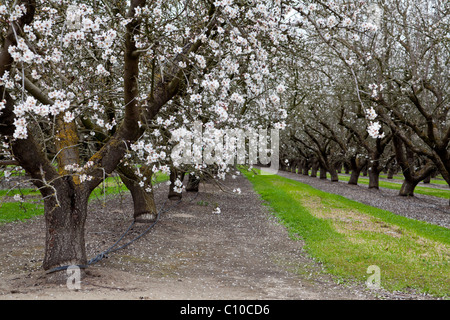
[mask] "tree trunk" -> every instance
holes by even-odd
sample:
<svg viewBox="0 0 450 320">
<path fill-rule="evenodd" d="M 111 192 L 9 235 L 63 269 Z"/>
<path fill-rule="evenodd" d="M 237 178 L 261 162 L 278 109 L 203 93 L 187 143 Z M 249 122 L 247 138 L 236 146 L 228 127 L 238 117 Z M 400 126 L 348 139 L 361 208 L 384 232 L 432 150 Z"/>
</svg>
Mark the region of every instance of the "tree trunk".
<svg viewBox="0 0 450 320">
<path fill-rule="evenodd" d="M 414 191 L 419 182 L 420 181 L 415 179 L 409 180 L 411 179 L 405 179 L 401 187 L 399 194 L 401 196 L 414 196 Z"/>
<path fill-rule="evenodd" d="M 322 165 L 320 165 L 320 179 L 325 180 L 327 179 L 327 172 L 326 168 Z"/>
<path fill-rule="evenodd" d="M 358 185 L 358 182 L 360 174 L 360 170 L 359 170 L 355 168 L 355 169 L 351 171 L 350 180 L 349 178 L 348 184 L 353 185 Z"/>
<path fill-rule="evenodd" d="M 344 162 L 344 170 L 345 174 L 348 174 L 346 175 L 350 174 L 350 167 L 348 163 L 346 162 Z"/>
<path fill-rule="evenodd" d="M 339 180 L 339 176 L 337 171 L 333 165 L 330 168 L 329 173 L 330 171 L 331 178 L 331 182 L 338 182 Z"/>
<path fill-rule="evenodd" d="M 376 165 L 372 165 L 370 168 L 369 173 L 369 189 L 379 189 L 379 177 L 380 171 Z"/>
<path fill-rule="evenodd" d="M 170 173 L 170 187 L 168 197 L 171 200 L 181 200 L 182 198 L 182 193 L 176 192 L 175 189 L 175 181 L 179 178 L 180 181 L 183 182 L 185 173 L 183 172 L 179 172 L 178 170 L 174 169 L 172 169 Z"/>
<path fill-rule="evenodd" d="M 349 168 L 351 171 L 350 179 L 349 180 L 348 184 L 353 185 L 357 185 L 362 167 L 361 164 L 359 167 L 358 164 L 358 160 L 356 156 L 354 156 L 350 158 L 349 164 Z"/>
<path fill-rule="evenodd" d="M 397 170 L 396 166 L 392 165 L 390 166 L 389 166 L 387 175 L 387 179 L 393 179 L 394 175 L 395 175 Z"/>
<path fill-rule="evenodd" d="M 309 165 L 307 161 L 305 161 L 302 172 L 302 175 L 307 176 L 309 175 Z"/>
<path fill-rule="evenodd" d="M 59 183 L 57 195 L 45 198 L 44 205 L 46 228 L 45 257 L 43 263 L 44 270 L 48 270 L 59 266 L 72 265 L 86 265 L 87 261 L 85 243 L 85 223 L 87 215 L 87 209 L 89 193 L 77 187 L 71 186 L 71 183 Z"/>
<path fill-rule="evenodd" d="M 334 166 L 334 167 L 338 174 L 341 174 L 342 172 L 342 164 L 341 162 L 337 162 Z"/>
<path fill-rule="evenodd" d="M 194 175 L 196 174 L 189 174 L 188 181 L 186 188 L 186 192 L 198 192 L 199 190 L 200 178 L 198 178 Z"/>
<path fill-rule="evenodd" d="M 396 158 L 398 163 L 402 170 L 404 177 L 404 181 L 402 185 L 401 189 L 399 193 L 400 196 L 414 196 L 414 190 L 418 183 L 431 175 L 432 171 L 435 170 L 434 166 L 430 160 L 423 165 L 422 165 L 420 170 L 415 170 L 416 157 L 415 153 L 407 146 L 404 143 L 398 136 L 394 136 L 393 141 L 396 154 Z"/>
<path fill-rule="evenodd" d="M 315 161 L 312 163 L 311 176 L 312 177 L 316 178 L 317 177 L 317 173 L 319 165 L 318 165 L 317 161 Z"/>
<path fill-rule="evenodd" d="M 151 184 L 152 172 L 144 167 L 144 176 L 147 178 L 145 182 L 143 187 L 139 185 L 139 180 L 137 176 L 131 168 L 121 165 L 117 169 L 117 170 L 122 181 L 131 193 L 133 201 L 134 207 L 134 218 L 136 222 L 142 222 L 155 221 L 157 214 L 157 210 L 156 205 L 154 199 L 153 188 Z"/>
<path fill-rule="evenodd" d="M 362 172 L 364 177 L 367 177 L 368 175 L 368 166 L 367 165 L 363 167 Z"/>
<path fill-rule="evenodd" d="M 309 168 L 308 166 L 304 166 L 303 169 L 302 175 L 307 176 L 309 176 Z"/>
</svg>

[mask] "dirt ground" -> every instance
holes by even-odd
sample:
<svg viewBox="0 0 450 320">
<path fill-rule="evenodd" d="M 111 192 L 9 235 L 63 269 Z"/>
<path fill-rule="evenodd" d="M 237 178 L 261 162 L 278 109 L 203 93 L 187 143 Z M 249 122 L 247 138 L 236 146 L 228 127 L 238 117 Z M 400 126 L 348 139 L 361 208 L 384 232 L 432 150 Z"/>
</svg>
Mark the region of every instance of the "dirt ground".
<svg viewBox="0 0 450 320">
<path fill-rule="evenodd" d="M 364 284 L 353 283 L 339 284 L 330 276 L 324 273 L 321 265 L 309 257 L 302 247 L 302 242 L 291 239 L 283 226 L 279 224 L 245 178 L 237 175 L 236 179 L 229 178 L 223 182 L 226 193 L 213 184 L 202 184 L 200 192 L 196 197 L 191 193 L 183 193 L 183 200 L 163 215 L 150 232 L 129 246 L 112 254 L 107 258 L 88 268 L 82 281 L 80 290 L 70 290 L 65 283 L 56 284 L 50 281 L 41 268 L 44 251 L 44 222 L 42 217 L 19 223 L 12 223 L 0 226 L 0 299 L 112 299 L 207 300 L 211 299 L 226 300 L 256 299 L 261 300 L 304 300 L 349 299 L 356 300 L 379 299 L 431 299 L 425 296 L 408 293 L 391 293 L 380 290 L 369 291 Z M 86 246 L 89 259 L 111 246 L 127 228 L 132 220 L 132 201 L 130 195 L 124 194 L 107 200 L 104 206 L 101 201 L 92 201 L 86 228 Z M 156 203 L 160 206 L 166 201 L 168 187 L 164 182 L 155 192 Z M 134 225 L 129 235 L 119 245 L 136 236 L 149 227 L 147 223 Z M 240 187 L 241 194 L 228 192 Z M 216 206 L 220 207 L 220 213 L 213 212 Z M 168 206 L 176 203 L 167 201 Z"/>
</svg>

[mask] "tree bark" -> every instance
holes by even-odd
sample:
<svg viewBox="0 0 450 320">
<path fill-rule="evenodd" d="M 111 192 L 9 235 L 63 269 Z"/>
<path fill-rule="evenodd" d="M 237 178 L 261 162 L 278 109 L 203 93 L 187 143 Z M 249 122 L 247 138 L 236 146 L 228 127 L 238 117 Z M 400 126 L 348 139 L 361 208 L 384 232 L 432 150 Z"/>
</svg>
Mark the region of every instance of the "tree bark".
<svg viewBox="0 0 450 320">
<path fill-rule="evenodd" d="M 405 179 L 401 187 L 399 194 L 401 196 L 408 196 L 406 197 L 412 196 L 410 197 L 414 196 L 414 191 L 416 186 L 418 185 L 419 181 L 418 181 L 414 179 L 413 180 Z"/>
<path fill-rule="evenodd" d="M 307 176 L 309 175 L 309 165 L 307 160 L 305 160 L 302 170 L 302 175 Z"/>
<path fill-rule="evenodd" d="M 319 174 L 320 179 L 325 180 L 327 179 L 327 171 L 325 167 L 325 165 L 324 167 L 321 163 L 320 168 L 320 176 Z"/>
<path fill-rule="evenodd" d="M 353 185 L 358 185 L 358 182 L 360 174 L 360 170 L 355 169 L 351 171 L 351 173 L 350 178 L 348 184 Z"/>
<path fill-rule="evenodd" d="M 188 181 L 186 188 L 186 192 L 198 192 L 199 190 L 200 178 L 198 178 L 194 175 L 196 174 L 189 174 Z"/>
<path fill-rule="evenodd" d="M 175 186 L 175 182 L 179 177 L 179 179 L 182 183 L 184 179 L 185 172 L 181 172 L 175 169 L 172 169 L 170 172 L 170 186 L 169 190 L 168 197 L 170 200 L 181 200 L 182 198 L 182 193 L 177 192 L 174 190 Z"/>
<path fill-rule="evenodd" d="M 404 181 L 400 190 L 399 195 L 402 196 L 414 196 L 414 190 L 418 183 L 423 180 L 427 177 L 431 175 L 432 171 L 435 170 L 430 160 L 424 165 L 422 167 L 420 170 L 416 171 L 414 166 L 415 160 L 415 153 L 397 136 L 393 136 L 393 142 L 397 161 L 402 170 L 404 177 Z"/>
<path fill-rule="evenodd" d="M 318 162 L 315 159 L 312 164 L 311 173 L 311 177 L 317 178 L 317 173 L 319 166 Z"/>
<path fill-rule="evenodd" d="M 392 180 L 395 174 L 396 174 L 396 170 L 397 170 L 395 165 L 390 165 L 388 169 L 387 178 L 388 179 Z"/>
<path fill-rule="evenodd" d="M 136 222 L 140 222 L 155 221 L 157 214 L 157 210 L 154 198 L 153 189 L 151 184 L 152 172 L 148 168 L 144 167 L 144 176 L 147 178 L 143 187 L 139 185 L 139 179 L 132 169 L 123 165 L 118 165 L 117 171 L 122 181 L 130 192 L 132 196 L 134 208 L 134 214 L 133 216 Z"/>
<path fill-rule="evenodd" d="M 337 182 L 339 181 L 339 177 L 338 172 L 336 169 L 335 165 L 333 164 L 332 163 L 329 167 L 329 171 L 331 176 L 331 182 Z"/>
<path fill-rule="evenodd" d="M 371 160 L 369 166 L 369 189 L 379 189 L 379 176 L 382 169 L 380 165 L 380 159 L 384 149 L 381 145 L 380 139 L 376 140 L 377 145 L 376 149 L 371 153 Z"/>
<path fill-rule="evenodd" d="M 59 266 L 70 265 L 86 265 L 87 263 L 84 234 L 85 236 L 85 223 L 87 215 L 87 209 L 89 193 L 81 187 L 75 186 L 71 177 L 67 177 L 54 188 L 57 190 L 56 195 L 45 198 L 44 203 L 46 230 L 45 253 L 43 264 L 44 271 Z"/>
<path fill-rule="evenodd" d="M 371 165 L 369 169 L 369 189 L 379 189 L 379 179 L 380 171 L 377 165 Z"/>
<path fill-rule="evenodd" d="M 359 159 L 357 157 L 353 157 L 350 159 L 350 163 L 351 175 L 348 184 L 353 185 L 357 185 L 360 175 L 361 171 L 365 164 L 366 163 L 360 163 Z"/>
</svg>

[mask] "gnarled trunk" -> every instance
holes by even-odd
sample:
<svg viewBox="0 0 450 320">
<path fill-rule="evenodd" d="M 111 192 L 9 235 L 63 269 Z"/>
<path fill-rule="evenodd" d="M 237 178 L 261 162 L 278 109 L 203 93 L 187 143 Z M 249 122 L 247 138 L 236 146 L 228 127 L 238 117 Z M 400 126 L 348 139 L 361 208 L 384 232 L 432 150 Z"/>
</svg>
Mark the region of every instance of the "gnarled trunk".
<svg viewBox="0 0 450 320">
<path fill-rule="evenodd" d="M 420 170 L 416 170 L 414 165 L 416 161 L 415 153 L 409 148 L 404 143 L 398 136 L 394 136 L 393 141 L 396 154 L 396 158 L 398 163 L 402 170 L 404 177 L 405 178 L 399 193 L 400 196 L 414 196 L 414 190 L 418 183 L 431 175 L 431 173 L 436 169 L 429 159 L 425 164 Z"/>
<path fill-rule="evenodd" d="M 353 185 L 357 185 L 361 172 L 361 171 L 366 164 L 366 160 L 357 157 L 353 157 L 350 159 L 350 163 L 351 175 L 348 184 Z"/>
<path fill-rule="evenodd" d="M 151 184 L 152 172 L 148 168 L 144 167 L 144 176 L 147 178 L 143 187 L 139 184 L 139 180 L 137 176 L 132 169 L 123 165 L 119 165 L 117 170 L 121 179 L 130 192 L 132 196 L 134 207 L 134 217 L 135 221 L 140 222 L 152 221 L 156 219 L 157 213 L 156 205 L 154 200 L 153 189 Z"/>
<path fill-rule="evenodd" d="M 339 181 L 339 177 L 338 172 L 336 169 L 335 165 L 333 164 L 331 164 L 329 170 L 331 178 L 331 182 L 337 182 Z"/>
<path fill-rule="evenodd" d="M 401 196 L 414 196 L 414 192 L 415 188 L 419 182 L 419 180 L 413 179 L 414 180 L 405 179 L 401 187 L 399 194 Z"/>
<path fill-rule="evenodd" d="M 86 265 L 87 262 L 85 244 L 85 223 L 87 215 L 87 209 L 89 194 L 86 190 L 74 185 L 68 178 L 64 183 L 58 183 L 57 194 L 44 199 L 44 208 L 46 227 L 45 256 L 42 267 L 46 270 L 60 266 L 67 265 Z"/>
</svg>

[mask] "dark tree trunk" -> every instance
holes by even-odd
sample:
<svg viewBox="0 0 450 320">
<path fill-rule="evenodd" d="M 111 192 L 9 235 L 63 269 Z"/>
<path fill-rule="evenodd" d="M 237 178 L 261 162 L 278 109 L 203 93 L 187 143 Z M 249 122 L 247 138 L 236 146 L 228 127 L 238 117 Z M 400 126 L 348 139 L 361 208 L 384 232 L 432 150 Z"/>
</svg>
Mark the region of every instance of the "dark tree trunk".
<svg viewBox="0 0 450 320">
<path fill-rule="evenodd" d="M 168 198 L 171 200 L 181 200 L 182 198 L 182 193 L 177 192 L 173 189 L 177 186 L 175 186 L 175 181 L 176 181 L 178 177 L 180 181 L 183 182 L 184 178 L 185 172 L 181 172 L 175 169 L 172 169 L 170 173 L 170 187 L 168 195 Z"/>
<path fill-rule="evenodd" d="M 85 223 L 87 215 L 87 209 L 89 193 L 74 186 L 72 182 L 67 181 L 66 183 L 58 183 L 56 198 L 55 196 L 45 198 L 44 205 L 46 228 L 45 255 L 42 267 L 46 270 L 56 267 L 66 265 L 85 265 L 87 261 L 85 243 Z"/>
<path fill-rule="evenodd" d="M 331 176 L 331 181 L 333 182 L 337 182 L 339 181 L 339 177 L 338 172 L 335 167 L 334 165 L 330 165 L 329 171 Z"/>
<path fill-rule="evenodd" d="M 363 167 L 362 172 L 363 176 L 366 177 L 368 176 L 368 166 L 367 165 Z"/>
<path fill-rule="evenodd" d="M 315 161 L 312 163 L 311 176 L 312 177 L 316 178 L 317 177 L 317 173 L 319 165 L 317 161 Z"/>
<path fill-rule="evenodd" d="M 301 163 L 297 162 L 295 168 L 293 172 L 296 174 L 297 174 L 302 171 L 301 170 L 300 164 Z"/>
<path fill-rule="evenodd" d="M 350 159 L 349 165 L 351 170 L 351 175 L 348 184 L 353 185 L 357 185 L 360 177 L 361 171 L 365 166 L 366 168 L 366 160 L 360 158 L 356 156 L 355 156 Z"/>
<path fill-rule="evenodd" d="M 352 170 L 351 173 L 350 178 L 348 184 L 353 185 L 358 185 L 359 175 L 360 177 L 360 170 L 359 172 L 356 168 L 355 170 Z"/>
<path fill-rule="evenodd" d="M 398 163 L 402 170 L 404 177 L 404 181 L 400 190 L 399 195 L 402 196 L 414 196 L 414 190 L 418 183 L 431 175 L 432 171 L 436 170 L 430 161 L 424 164 L 421 169 L 417 171 L 415 169 L 415 153 L 409 148 L 403 142 L 398 136 L 394 136 L 393 141 L 396 154 L 396 158 Z"/>
<path fill-rule="evenodd" d="M 381 145 L 381 143 L 379 139 L 377 141 L 377 148 L 371 153 L 371 157 L 370 160 L 371 160 L 368 165 L 369 167 L 369 189 L 379 189 L 379 176 L 381 172 L 382 168 L 380 165 L 380 158 L 382 154 Z"/>
<path fill-rule="evenodd" d="M 200 178 L 198 178 L 194 175 L 196 174 L 189 174 L 188 181 L 186 188 L 186 191 L 189 192 L 198 192 L 199 190 Z"/>
<path fill-rule="evenodd" d="M 341 174 L 342 172 L 342 164 L 341 162 L 337 162 L 334 167 L 338 174 Z"/>
<path fill-rule="evenodd" d="M 327 171 L 325 167 L 326 166 L 320 165 L 320 176 L 319 174 L 320 179 L 325 180 L 327 179 Z"/>
<path fill-rule="evenodd" d="M 357 165 L 357 161 L 356 157 L 352 157 L 350 160 L 351 175 L 349 180 L 348 184 L 353 185 L 357 185 L 362 167 Z"/>
<path fill-rule="evenodd" d="M 379 189 L 379 179 L 380 171 L 376 165 L 374 165 L 370 167 L 369 172 L 369 189 Z"/>
<path fill-rule="evenodd" d="M 348 163 L 346 161 L 344 164 L 344 170 L 345 174 L 348 174 L 346 175 L 350 174 L 350 167 Z"/>
<path fill-rule="evenodd" d="M 416 186 L 418 185 L 419 181 L 418 181 L 415 179 L 411 180 L 407 179 L 405 179 L 401 187 L 399 194 L 401 196 L 414 196 L 414 191 Z"/>
<path fill-rule="evenodd" d="M 305 161 L 305 163 L 303 167 L 302 174 L 302 175 L 307 176 L 309 175 L 309 166 L 307 161 Z"/>
<path fill-rule="evenodd" d="M 387 179 L 393 179 L 393 178 L 396 173 L 396 167 L 393 165 L 391 165 L 388 170 L 387 177 Z"/>
<path fill-rule="evenodd" d="M 151 183 L 152 176 L 152 172 L 148 168 L 144 167 L 144 176 L 147 178 L 143 187 L 139 185 L 139 179 L 132 169 L 126 166 L 120 165 L 117 170 L 121 179 L 130 192 L 132 196 L 134 207 L 134 217 L 135 221 L 139 222 L 143 222 L 152 221 L 156 219 L 157 213 L 156 205 L 154 199 L 153 189 Z"/>
</svg>

